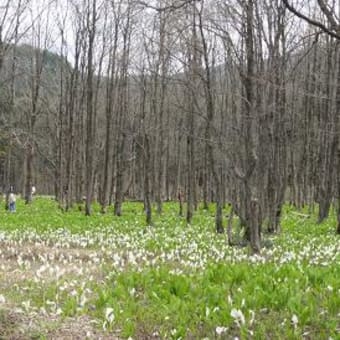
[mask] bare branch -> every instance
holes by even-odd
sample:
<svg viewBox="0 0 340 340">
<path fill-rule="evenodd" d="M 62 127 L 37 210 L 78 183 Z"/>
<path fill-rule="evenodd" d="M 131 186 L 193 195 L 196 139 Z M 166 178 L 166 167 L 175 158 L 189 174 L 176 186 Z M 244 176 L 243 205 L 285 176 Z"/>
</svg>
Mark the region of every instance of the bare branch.
<svg viewBox="0 0 340 340">
<path fill-rule="evenodd" d="M 192 3 L 200 2 L 202 0 L 186 0 L 182 1 L 178 4 L 174 4 L 166 6 L 160 7 L 155 6 L 151 5 L 146 2 L 141 0 L 137 0 L 136 3 L 137 4 L 141 5 L 147 8 L 152 9 L 159 12 L 170 11 L 178 10 Z"/>
<path fill-rule="evenodd" d="M 324 1 L 325 0 L 318 0 L 318 3 L 321 10 L 325 15 L 330 24 L 331 28 L 336 31 L 339 29 L 339 26 L 334 17 L 332 12 L 331 11 L 327 6 Z"/>
<path fill-rule="evenodd" d="M 292 13 L 298 17 L 304 20 L 308 23 L 314 26 L 319 28 L 324 32 L 332 37 L 340 40 L 340 34 L 337 33 L 332 30 L 328 29 L 325 25 L 320 22 L 310 18 L 305 15 L 297 10 L 291 5 L 289 4 L 288 0 L 282 0 L 287 9 Z M 339 25 L 336 26 L 337 32 L 339 29 Z"/>
</svg>

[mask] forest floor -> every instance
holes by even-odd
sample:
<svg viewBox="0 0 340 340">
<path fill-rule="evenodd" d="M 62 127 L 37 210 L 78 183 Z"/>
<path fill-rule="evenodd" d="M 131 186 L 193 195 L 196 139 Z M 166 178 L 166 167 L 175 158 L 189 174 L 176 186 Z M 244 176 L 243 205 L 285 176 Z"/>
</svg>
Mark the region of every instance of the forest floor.
<svg viewBox="0 0 340 340">
<path fill-rule="evenodd" d="M 282 220 L 282 232 L 278 235 L 264 235 L 266 246 L 258 256 L 251 256 L 247 248 L 227 246 L 226 235 L 217 235 L 214 230 L 214 212 L 212 207 L 208 210 L 198 209 L 191 225 L 186 225 L 185 220 L 178 216 L 176 203 L 165 203 L 162 217 L 155 217 L 153 226 L 145 226 L 142 204 L 129 202 L 124 204 L 122 217 L 114 217 L 111 211 L 103 216 L 96 205 L 92 216 L 86 218 L 78 208 L 66 213 L 61 212 L 53 200 L 39 197 L 28 207 L 19 200 L 16 213 L 2 212 L 0 226 L 0 339 L 215 339 L 340 339 L 340 237 L 335 235 L 335 220 L 333 212 L 328 220 L 321 225 L 316 225 L 316 212 L 298 211 L 286 206 Z M 234 239 L 241 237 L 236 217 L 234 218 Z"/>
</svg>

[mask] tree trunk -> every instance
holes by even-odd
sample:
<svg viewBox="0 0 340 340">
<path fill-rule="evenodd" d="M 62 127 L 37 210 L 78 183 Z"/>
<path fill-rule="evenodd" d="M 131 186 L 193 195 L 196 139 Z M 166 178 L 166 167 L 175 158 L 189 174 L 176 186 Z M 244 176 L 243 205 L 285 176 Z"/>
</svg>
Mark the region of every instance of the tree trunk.
<svg viewBox="0 0 340 340">
<path fill-rule="evenodd" d="M 151 167 L 149 138 L 146 134 L 144 137 L 144 153 L 145 151 L 144 158 L 144 205 L 146 217 L 146 223 L 148 226 L 152 225 L 152 209 L 151 204 L 150 179 Z"/>
<path fill-rule="evenodd" d="M 25 193 L 25 204 L 30 204 L 32 201 L 32 188 L 33 168 L 33 162 L 34 152 L 33 145 L 29 142 L 27 146 L 26 147 L 26 172 Z"/>
<path fill-rule="evenodd" d="M 88 7 L 87 10 L 87 22 L 86 22 L 88 34 L 87 59 L 86 100 L 86 111 L 87 115 L 86 120 L 86 167 L 85 171 L 86 183 L 86 190 L 85 213 L 86 216 L 90 216 L 92 212 L 91 207 L 93 196 L 94 172 L 94 165 L 95 139 L 95 133 L 94 129 L 95 121 L 94 94 L 94 88 L 93 84 L 94 72 L 93 58 L 94 48 L 94 41 L 96 33 L 96 0 L 94 0 L 92 4 L 92 8 Z"/>
</svg>

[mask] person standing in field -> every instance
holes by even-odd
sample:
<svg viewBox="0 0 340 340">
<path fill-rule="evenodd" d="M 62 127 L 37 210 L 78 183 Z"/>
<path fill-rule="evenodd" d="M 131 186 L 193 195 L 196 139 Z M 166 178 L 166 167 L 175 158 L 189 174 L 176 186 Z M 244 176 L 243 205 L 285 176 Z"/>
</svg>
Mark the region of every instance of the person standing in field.
<svg viewBox="0 0 340 340">
<path fill-rule="evenodd" d="M 15 212 L 16 210 L 16 197 L 13 191 L 11 191 L 9 195 L 9 211 L 11 212 Z"/>
</svg>

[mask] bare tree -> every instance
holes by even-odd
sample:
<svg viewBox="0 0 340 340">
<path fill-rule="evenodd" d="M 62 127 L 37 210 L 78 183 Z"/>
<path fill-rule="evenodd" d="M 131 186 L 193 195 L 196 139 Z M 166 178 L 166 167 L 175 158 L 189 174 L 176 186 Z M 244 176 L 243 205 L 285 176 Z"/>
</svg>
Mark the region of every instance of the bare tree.
<svg viewBox="0 0 340 340">
<path fill-rule="evenodd" d="M 94 57 L 95 39 L 97 32 L 97 28 L 96 23 L 98 19 L 97 6 L 97 0 L 91 1 L 93 2 L 86 1 L 85 10 L 85 25 L 87 41 L 87 61 L 86 68 L 87 66 L 86 77 L 86 170 L 85 174 L 86 182 L 86 196 L 85 215 L 91 215 L 91 205 L 93 197 L 94 183 L 95 159 L 96 127 L 96 108 L 94 105 L 95 98 L 94 75 Z"/>
<path fill-rule="evenodd" d="M 210 165 L 211 172 L 213 175 L 216 192 L 216 205 L 215 226 L 218 233 L 224 232 L 222 215 L 223 203 L 223 190 L 221 178 L 216 164 L 215 153 L 215 145 L 217 145 L 216 141 L 213 139 L 214 131 L 215 110 L 214 92 L 211 68 L 211 63 L 209 60 L 209 53 L 207 41 L 205 36 L 202 16 L 203 6 L 203 0 L 202 2 L 202 6 L 198 15 L 199 17 L 199 28 L 202 47 L 202 53 L 204 64 L 204 75 L 202 75 L 203 83 L 204 81 L 206 108 L 206 125 L 205 136 L 207 148 L 207 154 Z"/>
<path fill-rule="evenodd" d="M 114 214 L 117 216 L 121 216 L 122 212 L 122 206 L 124 195 L 124 183 L 125 153 L 124 155 L 127 139 L 127 116 L 129 111 L 128 108 L 128 71 L 130 59 L 131 33 L 132 28 L 131 15 L 132 9 L 130 2 L 128 2 L 124 15 L 124 19 L 122 22 L 122 38 L 123 42 L 122 51 L 122 56 L 120 62 L 118 92 L 119 94 L 117 106 L 117 114 L 116 127 L 118 131 L 116 142 L 116 187 L 114 209 Z"/>
<path fill-rule="evenodd" d="M 25 141 L 25 191 L 24 189 L 25 203 L 27 204 L 31 203 L 32 199 L 33 174 L 34 170 L 35 140 L 35 128 L 37 120 L 42 113 L 42 105 L 44 105 L 42 98 L 42 77 L 46 60 L 47 50 L 50 38 L 49 32 L 50 18 L 50 7 L 47 5 L 45 19 L 44 21 L 40 15 L 35 21 L 33 12 L 31 12 L 31 18 L 33 23 L 31 28 L 32 46 L 30 84 L 30 104 L 25 112 L 27 125 L 27 133 Z"/>
<path fill-rule="evenodd" d="M 112 147 L 112 141 L 113 115 L 115 108 L 116 93 L 118 76 L 117 75 L 117 62 L 116 64 L 117 55 L 121 8 L 121 1 L 117 5 L 114 1 L 112 4 L 113 21 L 111 23 L 111 33 L 109 53 L 109 59 L 107 69 L 106 99 L 105 109 L 106 115 L 106 131 L 104 153 L 104 168 L 102 188 L 102 197 L 101 202 L 102 208 L 102 212 L 105 213 L 109 202 L 110 188 L 113 182 L 112 173 L 113 172 L 111 159 Z"/>
</svg>

